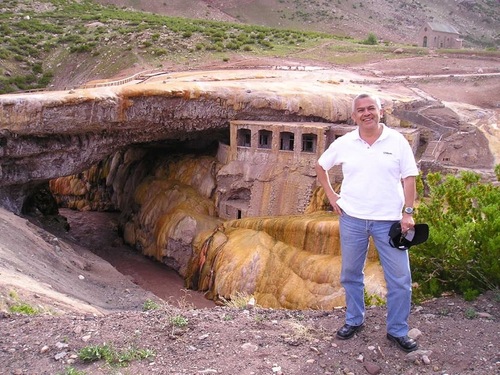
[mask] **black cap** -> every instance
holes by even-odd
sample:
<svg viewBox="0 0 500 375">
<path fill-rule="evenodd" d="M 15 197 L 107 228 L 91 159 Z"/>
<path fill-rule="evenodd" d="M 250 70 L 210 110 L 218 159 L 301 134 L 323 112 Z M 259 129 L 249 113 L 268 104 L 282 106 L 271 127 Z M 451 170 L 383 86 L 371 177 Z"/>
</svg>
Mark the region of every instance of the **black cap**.
<svg viewBox="0 0 500 375">
<path fill-rule="evenodd" d="M 407 250 L 412 246 L 420 244 L 424 242 L 428 239 L 429 233 L 429 228 L 427 224 L 415 224 L 415 226 L 404 234 L 402 233 L 401 228 L 401 224 L 398 222 L 392 225 L 389 232 L 389 243 L 391 246 L 400 250 Z"/>
</svg>

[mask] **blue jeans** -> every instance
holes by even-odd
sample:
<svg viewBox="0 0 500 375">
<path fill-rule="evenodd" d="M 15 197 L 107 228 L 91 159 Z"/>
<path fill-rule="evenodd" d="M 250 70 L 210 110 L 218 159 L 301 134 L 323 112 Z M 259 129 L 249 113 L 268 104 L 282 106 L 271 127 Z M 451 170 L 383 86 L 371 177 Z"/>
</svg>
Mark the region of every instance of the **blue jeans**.
<svg viewBox="0 0 500 375">
<path fill-rule="evenodd" d="M 345 290 L 347 311 L 346 312 L 346 324 L 357 326 L 363 323 L 365 318 L 364 289 L 364 267 L 366 261 L 370 235 L 373 239 L 383 269 L 387 290 L 387 333 L 397 337 L 405 336 L 408 332 L 408 322 L 411 306 L 411 275 L 408 251 L 402 251 L 389 246 L 389 230 L 394 221 L 379 221 L 359 219 L 348 215 L 343 212 L 339 219 L 342 260 L 341 283 Z"/>
</svg>

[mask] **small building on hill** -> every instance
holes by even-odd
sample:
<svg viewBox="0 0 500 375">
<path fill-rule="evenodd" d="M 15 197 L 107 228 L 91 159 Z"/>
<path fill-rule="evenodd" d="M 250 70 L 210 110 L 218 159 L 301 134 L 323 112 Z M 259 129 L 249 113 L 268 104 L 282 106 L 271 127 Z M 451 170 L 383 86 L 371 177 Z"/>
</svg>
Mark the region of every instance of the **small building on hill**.
<svg viewBox="0 0 500 375">
<path fill-rule="evenodd" d="M 428 22 L 423 25 L 418 34 L 418 45 L 420 46 L 432 48 L 447 48 L 458 49 L 462 48 L 462 40 L 460 37 L 460 33 L 452 26 L 447 24 L 435 22 Z"/>
</svg>

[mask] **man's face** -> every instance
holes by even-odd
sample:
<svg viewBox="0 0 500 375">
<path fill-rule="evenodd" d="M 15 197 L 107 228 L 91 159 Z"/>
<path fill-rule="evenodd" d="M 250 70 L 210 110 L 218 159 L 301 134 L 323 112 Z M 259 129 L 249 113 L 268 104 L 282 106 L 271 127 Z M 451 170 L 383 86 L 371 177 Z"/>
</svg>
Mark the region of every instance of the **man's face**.
<svg viewBox="0 0 500 375">
<path fill-rule="evenodd" d="M 357 100 L 354 106 L 354 111 L 351 116 L 353 120 L 358 126 L 366 128 L 377 127 L 380 121 L 382 114 L 382 109 L 379 109 L 375 100 L 369 97 L 365 97 Z"/>
</svg>

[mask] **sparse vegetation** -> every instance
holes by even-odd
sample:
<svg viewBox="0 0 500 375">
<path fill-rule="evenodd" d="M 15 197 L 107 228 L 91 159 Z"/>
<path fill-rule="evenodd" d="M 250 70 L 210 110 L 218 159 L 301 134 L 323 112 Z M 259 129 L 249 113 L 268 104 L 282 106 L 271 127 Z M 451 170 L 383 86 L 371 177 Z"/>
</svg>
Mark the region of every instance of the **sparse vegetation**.
<svg viewBox="0 0 500 375">
<path fill-rule="evenodd" d="M 307 326 L 302 323 L 292 320 L 289 323 L 293 333 L 290 337 L 290 338 L 293 342 L 305 340 L 305 341 L 309 341 L 313 340 L 314 336 L 313 331 L 310 327 Z"/>
<path fill-rule="evenodd" d="M 149 299 L 145 301 L 143 305 L 143 311 L 147 311 L 156 310 L 160 308 L 160 305 L 154 301 Z"/>
<path fill-rule="evenodd" d="M 27 315 L 35 315 L 39 313 L 39 310 L 30 305 L 26 303 L 19 302 L 9 307 L 10 312 L 15 313 L 17 313 Z"/>
<path fill-rule="evenodd" d="M 83 361 L 90 362 L 97 361 L 103 359 L 107 361 L 112 359 L 113 355 L 111 347 L 107 345 L 97 345 L 93 346 L 87 346 L 81 349 L 78 354 L 79 358 Z"/>
<path fill-rule="evenodd" d="M 386 302 L 380 295 L 376 294 L 369 294 L 365 288 L 364 293 L 364 297 L 365 305 L 368 306 L 385 306 Z"/>
<path fill-rule="evenodd" d="M 57 375 L 85 375 L 85 372 L 83 371 L 76 370 L 75 368 L 71 367 L 67 367 L 64 371 L 64 372 Z"/>
<path fill-rule="evenodd" d="M 115 350 L 113 347 L 107 344 L 100 345 L 88 346 L 81 349 L 78 353 L 79 359 L 85 362 L 93 362 L 103 360 L 110 365 L 127 366 L 131 361 L 138 360 L 149 359 L 154 357 L 154 353 L 148 349 L 142 349 L 130 348 L 120 351 Z"/>
<path fill-rule="evenodd" d="M 470 307 L 465 311 L 465 317 L 468 319 L 474 319 L 477 315 L 477 313 L 474 308 Z"/>
<path fill-rule="evenodd" d="M 188 319 L 181 315 L 175 315 L 170 318 L 170 322 L 173 327 L 182 328 L 186 327 L 188 324 Z"/>
<path fill-rule="evenodd" d="M 16 291 L 11 290 L 8 295 L 13 302 L 7 304 L 8 306 L 8 310 L 12 313 L 20 314 L 24 315 L 28 315 L 30 316 L 39 314 L 42 312 L 39 308 L 31 306 L 32 305 L 21 300 Z"/>
<path fill-rule="evenodd" d="M 242 309 L 246 308 L 250 305 L 254 305 L 255 303 L 255 298 L 251 295 L 246 294 L 248 293 L 238 292 L 237 292 L 228 299 L 221 298 L 225 306 Z"/>
<path fill-rule="evenodd" d="M 233 315 L 229 314 L 225 314 L 223 317 L 223 320 L 226 321 L 232 321 L 234 319 Z"/>
<path fill-rule="evenodd" d="M 302 1 L 285 2 L 275 10 L 262 15 L 268 25 L 276 25 L 278 19 L 287 20 L 286 24 L 293 25 L 298 29 L 291 29 L 165 16 L 139 11 L 134 11 L 117 6 L 99 5 L 98 0 L 73 2 L 57 0 L 45 0 L 43 11 L 14 0 L 1 3 L 0 16 L 0 94 L 26 90 L 47 89 L 65 66 L 73 72 L 86 73 L 86 66 L 95 67 L 89 80 L 111 77 L 140 60 L 154 67 L 166 61 L 178 64 L 209 59 L 220 59 L 219 53 L 233 53 L 269 56 L 288 56 L 325 43 L 345 43 L 355 46 L 361 43 L 348 36 L 348 32 L 338 35 L 310 30 L 331 30 L 330 26 L 322 29 L 319 25 L 343 23 L 350 18 L 349 12 L 365 12 L 368 7 L 362 2 L 351 3 L 338 1 L 335 5 L 324 2 L 310 2 L 306 8 Z M 352 51 L 338 56 L 313 55 L 308 57 L 344 64 L 364 62 L 374 57 L 370 53 L 362 52 L 353 47 Z M 481 36 L 466 35 L 465 39 L 485 47 L 490 51 L 469 50 L 469 53 L 498 53 L 498 46 Z M 494 6 L 487 2 L 477 9 L 484 17 L 485 22 L 498 18 Z M 361 44 L 374 47 L 379 43 L 372 32 Z M 419 3 L 403 4 L 406 10 L 415 11 L 425 7 Z M 406 53 L 422 53 L 415 50 Z M 136 8 L 141 8 L 139 0 Z"/>
<path fill-rule="evenodd" d="M 185 333 L 188 328 L 189 322 L 189 320 L 183 315 L 178 313 L 174 314 L 172 314 L 168 313 L 168 326 L 170 326 L 171 330 L 170 337 L 174 338 L 175 337 L 179 336 Z"/>
<path fill-rule="evenodd" d="M 296 49 L 298 44 L 308 41 L 320 42 L 333 37 L 324 33 L 276 29 L 261 26 L 188 19 L 120 9 L 116 7 L 99 5 L 92 1 L 66 2 L 52 0 L 53 7 L 49 11 L 36 13 L 26 8 L 21 12 L 15 11 L 18 4 L 14 1 L 3 4 L 1 18 L 0 58 L 8 61 L 0 63 L 9 74 L 0 78 L 0 94 L 23 90 L 33 90 L 47 87 L 53 75 L 54 66 L 48 62 L 52 56 L 60 54 L 62 50 L 68 50 L 72 54 L 86 54 L 103 58 L 110 55 L 110 50 L 117 50 L 114 54 L 129 51 L 133 54 L 139 54 L 148 60 L 160 57 L 172 59 L 196 52 L 214 51 L 218 52 L 241 51 L 258 53 L 268 49 L 272 50 L 277 46 L 286 47 L 287 51 Z M 99 26 L 105 24 L 106 28 Z"/>
</svg>

